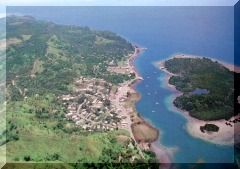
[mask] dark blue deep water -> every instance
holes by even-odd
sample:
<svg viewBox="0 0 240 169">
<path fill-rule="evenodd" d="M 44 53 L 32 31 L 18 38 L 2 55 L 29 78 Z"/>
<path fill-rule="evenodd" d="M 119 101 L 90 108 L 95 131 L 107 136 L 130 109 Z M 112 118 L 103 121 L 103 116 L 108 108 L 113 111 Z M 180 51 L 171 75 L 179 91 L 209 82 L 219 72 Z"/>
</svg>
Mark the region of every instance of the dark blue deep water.
<svg viewBox="0 0 240 169">
<path fill-rule="evenodd" d="M 153 62 L 166 59 L 177 53 L 182 53 L 210 57 L 230 63 L 234 63 L 234 12 L 233 7 L 8 7 L 6 12 L 10 13 L 25 14 L 33 16 L 39 19 L 64 24 L 72 25 L 87 26 L 93 29 L 113 31 L 129 40 L 129 41 L 144 47 L 148 48 L 135 62 L 136 67 L 144 79 L 136 88 L 138 92 L 142 95 L 142 99 L 136 104 L 137 109 L 142 116 L 153 124 L 157 128 L 161 130 L 161 136 L 159 140 L 164 146 L 173 148 L 177 150 L 174 156 L 174 163 L 193 163 L 200 159 L 208 163 L 232 163 L 234 158 L 234 151 L 232 146 L 223 146 L 212 144 L 190 136 L 185 129 L 187 120 L 180 114 L 171 109 L 174 93 L 166 87 L 163 80 L 166 75 L 153 65 Z"/>
</svg>

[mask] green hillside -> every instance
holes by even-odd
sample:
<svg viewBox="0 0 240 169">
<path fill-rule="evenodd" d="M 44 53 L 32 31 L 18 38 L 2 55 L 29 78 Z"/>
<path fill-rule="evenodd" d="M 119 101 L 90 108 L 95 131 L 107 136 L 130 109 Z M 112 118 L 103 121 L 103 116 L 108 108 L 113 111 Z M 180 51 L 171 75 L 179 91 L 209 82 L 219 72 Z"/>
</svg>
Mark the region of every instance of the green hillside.
<svg viewBox="0 0 240 169">
<path fill-rule="evenodd" d="M 113 163 L 118 162 L 125 163 L 141 161 L 147 163 L 151 158 L 149 155 L 145 160 L 140 156 L 137 149 L 127 146 L 133 143 L 128 131 L 124 130 L 102 131 L 95 131 L 89 132 L 77 126 L 71 121 L 65 119 L 66 108 L 58 98 L 65 94 L 70 94 L 74 92 L 72 87 L 76 79 L 82 77 L 90 79 L 102 79 L 112 84 L 118 84 L 134 78 L 135 77 L 123 74 L 112 73 L 107 70 L 109 63 L 116 63 L 120 60 L 126 60 L 128 56 L 134 52 L 134 47 L 124 39 L 114 33 L 107 31 L 96 31 L 87 27 L 67 26 L 41 21 L 28 16 L 9 16 L 6 20 L 7 27 L 6 72 L 7 76 L 6 83 L 7 90 L 6 94 L 7 102 L 7 128 L 0 135 L 0 146 L 7 145 L 7 159 L 8 163 L 15 162 L 24 162 L 41 163 L 45 162 L 62 163 Z M 77 164 L 70 164 L 74 168 Z"/>
</svg>

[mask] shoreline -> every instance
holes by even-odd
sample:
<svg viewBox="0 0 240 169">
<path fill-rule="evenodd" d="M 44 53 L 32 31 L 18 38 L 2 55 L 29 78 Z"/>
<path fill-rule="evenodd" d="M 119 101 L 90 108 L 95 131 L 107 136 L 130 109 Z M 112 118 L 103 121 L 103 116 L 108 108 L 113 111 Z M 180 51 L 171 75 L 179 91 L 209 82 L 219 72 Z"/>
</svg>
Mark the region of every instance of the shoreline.
<svg viewBox="0 0 240 169">
<path fill-rule="evenodd" d="M 175 112 L 180 114 L 186 118 L 188 122 L 186 124 L 185 128 L 188 133 L 193 137 L 199 138 L 205 141 L 216 144 L 222 145 L 233 146 L 236 141 L 240 143 L 240 139 L 238 135 L 233 131 L 240 131 L 240 124 L 236 123 L 232 124 L 234 126 L 232 127 L 228 126 L 225 124 L 227 121 L 223 119 L 212 121 L 206 121 L 200 120 L 190 116 L 188 112 L 184 110 L 178 109 L 173 103 L 174 100 L 179 96 L 183 94 L 183 92 L 176 90 L 175 86 L 170 84 L 169 85 L 169 80 L 174 74 L 168 71 L 164 66 L 164 61 L 162 60 L 158 62 L 153 63 L 162 71 L 165 72 L 167 76 L 165 77 L 164 82 L 166 86 L 167 87 L 173 91 L 172 104 L 172 105 L 171 109 Z M 204 132 L 206 133 L 201 132 L 200 127 L 200 126 L 204 126 L 206 124 L 214 124 L 218 126 L 220 131 L 216 132 Z M 238 73 L 238 69 L 240 72 L 240 67 L 220 61 L 216 60 L 210 58 L 211 60 L 216 61 L 231 71 Z M 203 57 L 181 54 L 177 54 L 175 55 L 170 57 L 166 59 L 166 60 L 174 58 L 203 58 Z M 233 121 L 235 119 L 240 117 L 240 115 L 238 115 L 233 117 L 229 120 Z"/>
<path fill-rule="evenodd" d="M 139 73 L 134 65 L 134 62 L 136 58 L 140 56 L 143 51 L 147 49 L 146 48 L 142 48 L 136 45 L 133 45 L 133 46 L 135 50 L 133 54 L 132 54 L 128 60 L 128 64 L 129 66 L 135 74 L 136 75 L 135 79 L 139 79 L 140 78 L 140 74 Z"/>
<path fill-rule="evenodd" d="M 156 154 L 156 158 L 158 159 L 160 163 L 160 167 L 165 169 L 169 169 L 171 166 L 173 160 L 172 157 L 173 152 L 159 143 L 158 139 L 159 139 L 161 131 L 158 128 L 158 135 L 156 139 L 151 142 L 150 143 L 150 151 L 154 152 Z M 135 66 L 134 67 L 134 62 L 136 58 L 140 56 L 141 54 L 146 48 L 141 48 L 136 45 L 133 45 L 134 49 L 135 47 L 135 51 L 129 59 L 128 58 L 128 63 L 130 67 L 135 74 L 136 76 L 134 80 L 129 83 L 129 87 L 139 95 L 139 98 L 135 103 L 139 100 L 140 100 L 142 96 L 137 92 L 135 88 L 137 84 L 141 82 L 143 80 L 140 75 Z M 140 112 L 137 112 L 137 116 L 145 123 L 149 125 L 149 127 L 156 128 L 150 124 L 144 119 L 143 119 L 139 113 Z"/>
<path fill-rule="evenodd" d="M 208 58 L 215 62 L 218 62 L 219 63 L 231 71 L 236 73 L 240 73 L 240 66 L 239 66 L 225 62 L 226 61 L 218 60 L 210 57 L 206 57 L 204 58 Z M 186 54 L 177 53 L 173 55 L 166 59 L 170 59 L 175 57 L 176 58 L 202 58 L 205 56 L 200 56 L 196 55 Z"/>
<path fill-rule="evenodd" d="M 173 150 L 172 150 L 161 145 L 158 140 L 155 141 L 151 143 L 151 147 L 150 150 L 156 154 L 156 158 L 162 161 L 160 163 L 160 168 L 163 169 L 170 169 L 172 165 L 173 157 L 172 159 L 173 152 L 174 154 Z"/>
</svg>

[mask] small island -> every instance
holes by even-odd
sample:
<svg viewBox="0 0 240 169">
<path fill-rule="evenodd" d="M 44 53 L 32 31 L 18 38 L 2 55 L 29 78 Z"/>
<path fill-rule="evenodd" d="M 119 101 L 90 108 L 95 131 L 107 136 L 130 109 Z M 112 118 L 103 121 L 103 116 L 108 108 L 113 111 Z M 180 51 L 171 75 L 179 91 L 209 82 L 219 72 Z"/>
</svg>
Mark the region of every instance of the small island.
<svg viewBox="0 0 240 169">
<path fill-rule="evenodd" d="M 174 101 L 174 105 L 178 108 L 188 111 L 191 116 L 201 120 L 212 120 L 227 119 L 231 118 L 234 114 L 234 105 L 233 101 L 234 95 L 234 73 L 230 71 L 222 65 L 207 58 L 203 57 L 204 58 L 174 58 L 169 60 L 165 62 L 165 68 L 169 71 L 176 74 L 170 78 L 169 83 L 172 85 L 176 86 L 176 89 L 184 93 L 183 95 L 179 97 Z M 193 94 L 189 93 L 197 89 L 198 88 L 209 90 L 209 94 Z M 221 109 L 218 108 L 221 107 Z"/>
<path fill-rule="evenodd" d="M 238 104 L 238 95 L 233 91 L 238 91 L 234 85 L 234 80 L 239 74 L 229 67 L 229 64 L 220 63 L 205 57 L 199 57 L 182 54 L 178 54 L 166 61 L 157 63 L 161 70 L 167 73 L 166 82 L 171 89 L 179 91 L 178 93 L 173 101 L 173 106 L 182 112 L 189 121 L 187 129 L 193 136 L 202 138 L 215 143 L 224 144 L 234 144 L 234 130 L 233 126 L 239 128 L 239 112 L 234 110 L 234 105 Z M 210 124 L 206 124 L 207 121 Z"/>
<path fill-rule="evenodd" d="M 205 124 L 204 126 L 200 126 L 200 128 L 201 132 L 205 133 L 205 131 L 208 132 L 218 132 L 219 131 L 219 127 L 213 124 Z"/>
</svg>

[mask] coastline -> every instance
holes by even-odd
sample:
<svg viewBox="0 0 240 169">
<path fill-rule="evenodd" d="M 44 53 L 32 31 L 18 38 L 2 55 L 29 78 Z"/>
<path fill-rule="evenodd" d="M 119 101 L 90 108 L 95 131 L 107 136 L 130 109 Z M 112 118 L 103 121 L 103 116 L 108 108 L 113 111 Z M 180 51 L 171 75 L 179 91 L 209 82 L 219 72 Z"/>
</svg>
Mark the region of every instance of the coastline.
<svg viewBox="0 0 240 169">
<path fill-rule="evenodd" d="M 172 160 L 173 151 L 163 146 L 156 140 L 157 141 L 152 142 L 151 145 L 151 151 L 152 151 L 156 154 L 156 158 L 162 161 L 159 162 L 161 162 L 160 167 L 162 169 L 169 169 L 171 168 L 173 159 Z"/>
<path fill-rule="evenodd" d="M 164 169 L 168 169 L 171 167 L 172 159 L 173 152 L 169 149 L 160 144 L 158 140 L 160 136 L 161 131 L 158 130 L 158 134 L 157 138 L 151 141 L 150 144 L 150 151 L 154 152 L 156 154 L 156 158 L 158 159 L 160 163 L 160 167 Z M 141 48 L 136 45 L 133 45 L 134 49 L 135 47 L 135 52 L 132 54 L 128 60 L 129 67 L 130 67 L 135 74 L 136 75 L 135 79 L 128 84 L 131 90 L 132 89 L 136 94 L 140 95 L 139 96 L 138 100 L 135 101 L 135 104 L 140 98 L 141 100 L 141 95 L 138 93 L 137 92 L 135 88 L 137 84 L 141 82 L 143 79 L 141 78 L 139 73 L 134 65 L 134 63 L 135 59 L 147 48 Z M 154 128 L 154 127 L 141 117 L 141 116 L 137 111 L 137 115 L 142 121 L 143 122 L 149 125 L 149 127 Z M 131 129 L 132 131 L 132 128 Z"/>
<path fill-rule="evenodd" d="M 235 134 L 236 131 L 240 131 L 240 124 L 238 123 L 232 124 L 233 126 L 232 127 L 225 124 L 227 121 L 223 119 L 219 120 L 211 121 L 207 121 L 199 120 L 190 116 L 189 112 L 179 109 L 175 106 L 174 107 L 173 101 L 179 96 L 183 94 L 183 92 L 176 90 L 175 86 L 170 84 L 169 85 L 169 80 L 174 74 L 168 71 L 164 66 L 164 61 L 162 60 L 163 61 L 155 62 L 155 64 L 161 71 L 165 72 L 167 76 L 165 77 L 164 82 L 167 87 L 173 91 L 172 103 L 172 107 L 171 108 L 174 112 L 178 112 L 186 118 L 188 122 L 187 123 L 185 127 L 185 128 L 190 135 L 194 137 L 199 138 L 208 142 L 221 145 L 227 145 L 231 146 L 235 143 L 240 141 L 240 139 L 237 133 Z M 204 126 L 206 124 L 214 124 L 218 126 L 220 131 L 216 132 L 204 132 L 206 133 L 201 132 L 200 127 L 200 126 Z M 216 61 L 231 71 L 238 73 L 240 72 L 240 67 L 220 61 L 216 60 L 210 58 L 211 60 Z M 176 58 L 201 58 L 203 57 L 189 55 L 181 54 L 177 54 L 173 56 Z M 229 120 L 233 121 L 235 119 L 240 117 L 240 115 L 238 115 L 233 117 Z M 165 59 L 167 60 L 172 58 L 174 57 L 172 57 Z"/>
<path fill-rule="evenodd" d="M 210 59 L 215 62 L 215 61 L 219 63 L 230 70 L 231 71 L 235 72 L 236 73 L 240 73 L 240 66 L 236 66 L 236 65 L 225 62 L 221 60 L 218 60 L 213 58 L 207 57 Z M 170 59 L 175 57 L 176 58 L 203 58 L 203 56 L 192 55 L 186 54 L 182 54 L 176 53 L 178 54 L 175 54 L 172 56 L 166 59 Z"/>
</svg>

